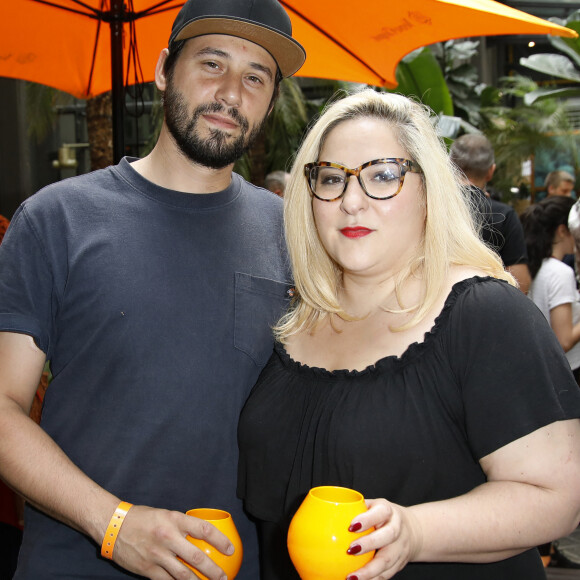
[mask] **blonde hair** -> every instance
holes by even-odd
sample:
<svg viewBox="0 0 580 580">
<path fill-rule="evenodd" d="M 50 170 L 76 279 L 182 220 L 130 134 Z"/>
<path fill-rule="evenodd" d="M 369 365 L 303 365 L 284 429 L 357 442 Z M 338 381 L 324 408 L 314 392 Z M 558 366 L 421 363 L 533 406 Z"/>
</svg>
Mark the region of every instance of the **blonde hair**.
<svg viewBox="0 0 580 580">
<path fill-rule="evenodd" d="M 450 161 L 446 149 L 433 128 L 428 109 L 422 105 L 400 95 L 381 93 L 368 89 L 336 101 L 327 107 L 305 138 L 295 158 L 286 190 L 284 217 L 287 244 L 294 276 L 295 296 L 291 307 L 274 328 L 277 339 L 283 342 L 290 336 L 304 330 L 312 330 L 324 316 L 335 314 L 346 320 L 354 319 L 340 307 L 338 296 L 342 278 L 342 270 L 330 257 L 320 241 L 314 221 L 311 197 L 304 174 L 304 164 L 319 160 L 319 155 L 326 138 L 337 125 L 348 120 L 369 117 L 386 121 L 394 131 L 399 143 L 422 170 L 421 179 L 424 205 L 426 212 L 424 236 L 414 260 L 398 277 L 396 285 L 397 299 L 402 306 L 400 288 L 409 277 L 420 270 L 424 285 L 424 298 L 420 304 L 401 310 L 414 312 L 410 321 L 398 330 L 409 328 L 419 323 L 435 303 L 443 289 L 450 265 L 467 265 L 477 267 L 494 277 L 506 280 L 515 285 L 513 278 L 505 271 L 499 257 L 479 240 L 466 198 L 462 192 L 456 168 Z"/>
</svg>

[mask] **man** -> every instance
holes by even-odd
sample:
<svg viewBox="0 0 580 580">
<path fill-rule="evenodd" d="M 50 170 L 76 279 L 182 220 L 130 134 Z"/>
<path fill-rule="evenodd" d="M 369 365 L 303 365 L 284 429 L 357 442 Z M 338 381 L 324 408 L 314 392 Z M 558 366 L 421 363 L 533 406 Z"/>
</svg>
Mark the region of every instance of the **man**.
<svg viewBox="0 0 580 580">
<path fill-rule="evenodd" d="M 484 242 L 498 253 L 507 269 L 519 283 L 519 287 L 524 293 L 528 291 L 531 279 L 527 262 L 527 253 L 522 226 L 515 211 L 508 205 L 492 199 L 484 192 L 487 182 L 491 180 L 496 168 L 493 149 L 491 144 L 485 136 L 476 134 L 466 134 L 455 140 L 451 147 L 450 156 L 452 160 L 464 174 L 464 183 L 475 205 L 481 213 L 482 219 L 482 229 L 481 234 Z"/>
<path fill-rule="evenodd" d="M 264 184 L 265 188 L 275 193 L 279 196 L 283 198 L 289 175 L 288 173 L 281 170 L 277 170 L 270 173 L 266 176 Z"/>
<path fill-rule="evenodd" d="M 575 178 L 568 172 L 561 170 L 551 171 L 547 176 L 544 183 L 548 197 L 553 196 L 565 196 L 569 197 L 572 195 L 575 183 Z"/>
<path fill-rule="evenodd" d="M 250 185 L 232 172 L 233 163 L 250 145 L 273 106 L 281 77 L 292 75 L 304 63 L 305 51 L 291 36 L 290 19 L 276 0 L 188 0 L 174 22 L 168 47 L 160 53 L 154 81 L 163 93 L 165 120 L 156 148 L 146 157 L 50 186 L 22 203 L 0 248 L 0 475 L 29 501 L 17 580 L 143 577 L 197 579 L 179 558 L 212 580 L 224 574 L 206 555 L 187 541 L 186 535 L 205 539 L 225 554 L 233 550 L 229 540 L 211 525 L 183 513 L 194 507 L 218 508 L 231 512 L 244 544 L 244 561 L 238 579 L 255 580 L 259 577 L 255 531 L 235 495 L 237 467 L 237 417 L 273 346 L 270 327 L 286 306 L 289 279 L 282 235 L 281 199 Z M 27 415 L 46 360 L 50 361 L 53 378 L 45 397 L 41 429 Z"/>
</svg>

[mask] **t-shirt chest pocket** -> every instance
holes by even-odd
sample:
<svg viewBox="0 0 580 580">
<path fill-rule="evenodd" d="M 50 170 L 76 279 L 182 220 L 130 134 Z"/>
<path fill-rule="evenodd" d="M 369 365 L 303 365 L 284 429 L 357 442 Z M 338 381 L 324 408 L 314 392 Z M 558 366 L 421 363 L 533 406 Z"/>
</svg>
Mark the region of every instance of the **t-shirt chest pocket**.
<svg viewBox="0 0 580 580">
<path fill-rule="evenodd" d="M 288 306 L 291 286 L 287 283 L 253 276 L 248 274 L 236 272 L 235 277 L 235 316 L 234 343 L 235 347 L 249 356 L 256 364 L 263 366 L 267 361 L 273 349 L 273 340 L 272 327 L 278 320 Z"/>
</svg>

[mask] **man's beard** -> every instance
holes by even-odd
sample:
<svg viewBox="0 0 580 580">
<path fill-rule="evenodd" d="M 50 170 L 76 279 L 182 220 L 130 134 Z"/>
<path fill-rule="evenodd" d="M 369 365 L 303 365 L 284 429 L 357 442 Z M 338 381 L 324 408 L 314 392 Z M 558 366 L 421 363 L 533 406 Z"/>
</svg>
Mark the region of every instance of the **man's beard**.
<svg viewBox="0 0 580 580">
<path fill-rule="evenodd" d="M 260 132 L 266 120 L 267 116 L 255 127 L 249 132 L 249 124 L 246 118 L 240 114 L 236 108 L 227 108 L 218 102 L 198 106 L 190 116 L 186 100 L 181 92 L 177 91 L 170 82 L 163 96 L 163 104 L 167 128 L 183 154 L 197 164 L 214 169 L 221 169 L 235 162 L 252 146 Z M 240 136 L 232 140 L 226 132 L 216 128 L 211 129 L 209 137 L 205 139 L 201 138 L 198 132 L 197 127 L 200 116 L 209 113 L 224 113 L 237 123 L 241 131 Z"/>
</svg>

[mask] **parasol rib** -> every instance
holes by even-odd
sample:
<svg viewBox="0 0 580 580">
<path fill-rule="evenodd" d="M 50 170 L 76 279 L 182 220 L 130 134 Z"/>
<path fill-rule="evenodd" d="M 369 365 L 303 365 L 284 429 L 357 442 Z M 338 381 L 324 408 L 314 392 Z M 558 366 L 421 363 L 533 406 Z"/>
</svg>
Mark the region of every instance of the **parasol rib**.
<svg viewBox="0 0 580 580">
<path fill-rule="evenodd" d="M 104 11 L 96 9 L 78 0 L 69 0 L 72 2 L 87 9 L 87 12 L 69 7 L 46 0 L 30 0 L 37 3 L 47 5 L 61 10 L 70 12 L 105 22 L 109 22 L 115 18 L 110 11 Z M 148 16 L 179 8 L 184 5 L 184 2 L 178 2 L 169 6 L 165 6 L 174 0 L 162 0 L 162 1 L 143 10 L 138 12 L 130 11 L 124 11 L 123 22 L 130 22 Z"/>
<path fill-rule="evenodd" d="M 100 37 L 101 20 L 98 20 L 98 22 L 95 41 L 93 47 L 93 52 L 89 77 L 86 90 L 86 95 L 90 95 L 92 84 L 93 75 L 95 66 L 97 49 L 98 45 L 99 35 Z"/>
<path fill-rule="evenodd" d="M 55 8 L 74 13 L 91 18 L 95 19 L 99 18 L 99 12 L 91 7 L 87 6 L 80 2 L 76 2 L 80 5 L 85 6 L 90 12 L 89 13 L 79 10 L 68 7 L 63 6 L 59 4 L 54 3 L 47 0 L 31 0 L 34 2 L 41 4 L 47 5 Z"/>
<path fill-rule="evenodd" d="M 137 19 L 145 16 L 158 14 L 167 11 L 180 8 L 184 5 L 185 1 L 180 1 L 176 3 L 169 6 L 166 6 L 165 5 L 174 0 L 163 0 L 157 4 L 151 6 L 144 10 L 135 13 Z M 161 5 L 166 7 L 157 10 Z"/>
</svg>

